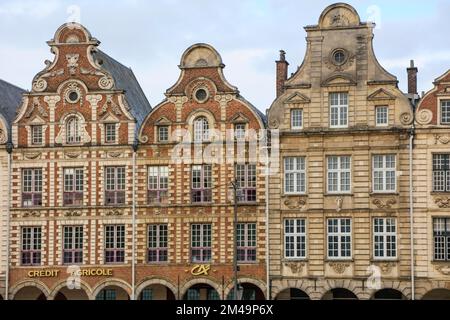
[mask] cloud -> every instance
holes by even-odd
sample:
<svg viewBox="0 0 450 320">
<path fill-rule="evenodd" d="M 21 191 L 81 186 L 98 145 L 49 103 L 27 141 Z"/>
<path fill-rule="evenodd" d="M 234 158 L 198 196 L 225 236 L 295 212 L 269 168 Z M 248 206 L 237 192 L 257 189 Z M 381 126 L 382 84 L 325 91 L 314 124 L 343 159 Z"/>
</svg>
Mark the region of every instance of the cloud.
<svg viewBox="0 0 450 320">
<path fill-rule="evenodd" d="M 56 0 L 18 0 L 16 1 L 10 1 L 0 4 L 0 16 L 9 17 L 25 16 L 38 19 L 42 19 L 47 17 L 54 13 L 60 6 L 60 2 Z"/>
</svg>

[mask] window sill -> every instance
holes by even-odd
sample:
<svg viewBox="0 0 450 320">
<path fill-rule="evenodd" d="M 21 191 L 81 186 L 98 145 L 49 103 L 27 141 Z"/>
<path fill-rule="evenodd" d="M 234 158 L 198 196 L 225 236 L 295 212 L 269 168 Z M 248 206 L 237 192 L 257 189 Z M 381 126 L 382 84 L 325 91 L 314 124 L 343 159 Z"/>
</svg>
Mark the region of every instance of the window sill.
<svg viewBox="0 0 450 320">
<path fill-rule="evenodd" d="M 398 263 L 399 261 L 398 257 L 394 258 L 372 258 L 370 261 L 373 263 L 384 263 L 388 262 L 392 263 L 393 262 Z"/>
<path fill-rule="evenodd" d="M 352 193 L 325 193 L 324 196 L 326 197 L 337 196 L 350 197 L 354 197 L 354 194 Z"/>
<path fill-rule="evenodd" d="M 299 197 L 297 196 L 304 197 L 308 197 L 308 194 L 306 193 L 282 193 L 282 195 L 280 196 L 285 197 L 292 197 L 296 196 Z"/>
<path fill-rule="evenodd" d="M 430 195 L 438 196 L 439 195 L 446 195 L 446 196 L 450 195 L 450 191 L 433 191 L 429 193 L 431 194 Z"/>
<path fill-rule="evenodd" d="M 309 259 L 307 258 L 285 258 L 281 260 L 283 263 L 300 262 L 305 262 L 305 263 L 309 262 Z"/>
<path fill-rule="evenodd" d="M 324 261 L 327 263 L 340 262 L 345 263 L 343 262 L 348 262 L 353 263 L 354 261 L 354 259 L 352 258 L 326 258 Z"/>
<path fill-rule="evenodd" d="M 399 196 L 400 194 L 398 192 L 394 191 L 392 192 L 372 192 L 368 195 L 373 196 Z"/>
<path fill-rule="evenodd" d="M 431 264 L 436 265 L 446 264 L 446 265 L 450 263 L 450 260 L 431 260 Z"/>
</svg>

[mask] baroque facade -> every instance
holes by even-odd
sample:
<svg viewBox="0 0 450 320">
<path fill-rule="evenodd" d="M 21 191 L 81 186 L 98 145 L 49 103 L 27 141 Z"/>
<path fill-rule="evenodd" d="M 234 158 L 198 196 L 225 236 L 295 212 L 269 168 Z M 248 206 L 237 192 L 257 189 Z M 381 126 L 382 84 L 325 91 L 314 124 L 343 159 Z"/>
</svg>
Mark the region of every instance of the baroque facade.
<svg viewBox="0 0 450 320">
<path fill-rule="evenodd" d="M 189 47 L 181 56 L 179 79 L 165 93 L 166 98 L 152 109 L 132 71 L 98 49 L 100 43 L 80 24 L 70 23 L 61 26 L 48 43 L 55 58 L 33 79 L 30 93 L 0 81 L 0 171 L 7 177 L 0 185 L 0 295 L 5 299 L 210 300 L 233 298 L 235 273 L 239 284 L 238 299 L 450 299 L 450 198 L 450 130 L 450 72 L 435 80 L 435 88 L 421 98 L 417 94 L 417 69 L 412 62 L 408 72 L 408 93 L 400 92 L 397 79 L 380 65 L 373 50 L 374 24 L 362 22 L 354 7 L 340 3 L 325 8 L 317 25 L 306 26 L 307 51 L 302 65 L 289 77 L 285 51 L 281 51 L 276 66 L 276 98 L 265 115 L 244 98 L 225 78 L 222 57 L 211 45 L 200 43 Z M 270 160 L 270 175 L 265 169 L 266 160 Z"/>
</svg>

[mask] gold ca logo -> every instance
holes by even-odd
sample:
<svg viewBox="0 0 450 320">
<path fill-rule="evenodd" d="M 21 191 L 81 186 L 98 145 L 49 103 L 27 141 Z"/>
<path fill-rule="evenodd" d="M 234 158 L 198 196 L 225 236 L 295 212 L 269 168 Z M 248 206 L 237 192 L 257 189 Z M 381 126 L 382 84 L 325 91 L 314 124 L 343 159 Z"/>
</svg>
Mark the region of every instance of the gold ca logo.
<svg viewBox="0 0 450 320">
<path fill-rule="evenodd" d="M 209 275 L 208 274 L 210 270 L 210 265 L 195 265 L 191 270 L 191 274 L 195 276 L 205 275 Z"/>
</svg>

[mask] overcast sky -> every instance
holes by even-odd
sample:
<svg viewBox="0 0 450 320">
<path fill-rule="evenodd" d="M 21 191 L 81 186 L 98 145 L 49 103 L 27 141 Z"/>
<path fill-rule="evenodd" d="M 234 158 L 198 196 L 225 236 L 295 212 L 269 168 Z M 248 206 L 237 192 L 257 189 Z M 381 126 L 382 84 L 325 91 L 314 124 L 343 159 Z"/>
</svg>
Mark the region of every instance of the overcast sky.
<svg viewBox="0 0 450 320">
<path fill-rule="evenodd" d="M 0 0 L 0 78 L 30 90 L 31 81 L 35 74 L 42 70 L 46 59 L 54 60 L 45 41 L 51 39 L 59 26 L 68 21 L 79 21 L 91 31 L 92 35 L 102 42 L 100 48 L 119 61 L 133 69 L 153 107 L 163 99 L 165 90 L 173 85 L 178 78 L 180 57 L 186 48 L 197 42 L 205 42 L 214 46 L 220 53 L 226 66 L 225 75 L 229 82 L 238 87 L 242 95 L 260 109 L 264 110 L 269 107 L 275 96 L 275 63 L 280 49 L 285 49 L 292 73 L 302 61 L 305 53 L 305 25 L 316 24 L 323 9 L 334 1 L 316 0 L 312 1 L 300 0 L 162 0 L 158 1 L 136 0 L 85 0 L 81 1 L 47 0 Z M 398 77 L 401 89 L 406 91 L 406 68 L 414 58 L 419 69 L 419 91 L 426 91 L 432 88 L 432 81 L 450 68 L 450 37 L 448 23 L 450 8 L 450 0 L 369 0 L 347 1 L 356 8 L 364 22 L 368 20 L 377 22 L 374 43 L 376 55 L 383 66 Z"/>
</svg>

